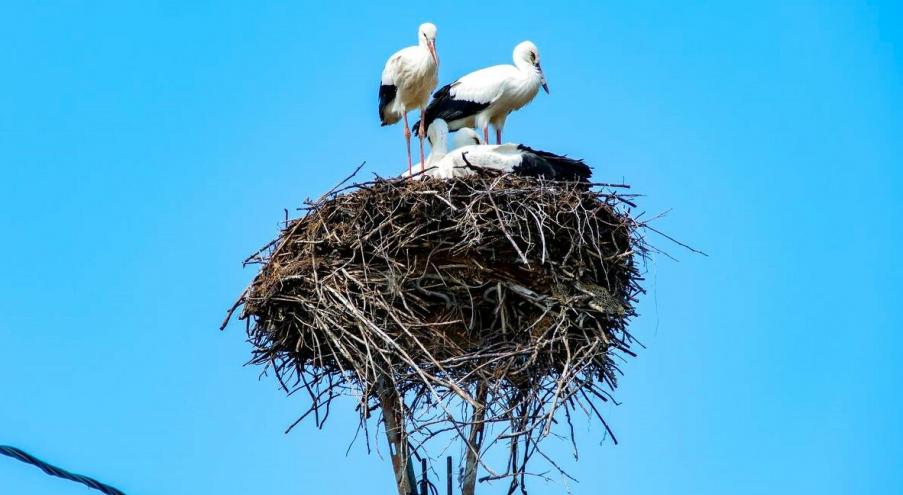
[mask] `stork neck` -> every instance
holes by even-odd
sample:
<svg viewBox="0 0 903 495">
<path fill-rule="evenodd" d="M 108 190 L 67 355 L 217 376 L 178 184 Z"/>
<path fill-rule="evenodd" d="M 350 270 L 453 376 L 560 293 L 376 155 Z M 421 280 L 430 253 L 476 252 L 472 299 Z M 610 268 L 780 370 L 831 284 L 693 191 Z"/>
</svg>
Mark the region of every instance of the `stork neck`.
<svg viewBox="0 0 903 495">
<path fill-rule="evenodd" d="M 448 152 L 448 148 L 447 143 L 445 139 L 439 138 L 441 139 L 435 139 L 433 144 L 432 144 L 430 153 L 427 159 L 427 164 L 431 164 L 436 162 L 444 157 Z"/>
<path fill-rule="evenodd" d="M 533 64 L 523 59 L 515 58 L 514 60 L 514 64 L 522 74 L 528 77 L 538 76 L 539 72 Z"/>
</svg>

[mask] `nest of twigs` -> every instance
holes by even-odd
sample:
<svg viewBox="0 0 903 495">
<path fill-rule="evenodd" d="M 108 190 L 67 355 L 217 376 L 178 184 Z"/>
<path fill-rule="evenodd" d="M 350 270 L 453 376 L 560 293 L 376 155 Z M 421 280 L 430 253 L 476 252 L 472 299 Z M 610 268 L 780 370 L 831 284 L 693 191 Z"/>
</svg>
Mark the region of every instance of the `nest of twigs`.
<svg viewBox="0 0 903 495">
<path fill-rule="evenodd" d="M 573 411 L 582 411 L 605 424 L 597 403 L 609 400 L 618 372 L 616 353 L 631 354 L 632 339 L 627 330 L 642 280 L 638 262 L 647 251 L 630 211 L 632 197 L 607 187 L 506 176 L 483 176 L 451 180 L 378 180 L 332 193 L 308 205 L 302 217 L 288 222 L 278 237 L 248 261 L 261 264 L 260 272 L 239 301 L 254 351 L 252 362 L 272 367 L 286 391 L 307 390 L 312 401 L 309 411 L 321 427 L 333 398 L 347 393 L 357 398 L 363 429 L 370 414 L 381 407 L 399 478 L 408 453 L 424 454 L 427 442 L 449 432 L 464 441 L 464 494 L 473 483 L 480 464 L 488 473 L 483 479 L 510 478 L 511 490 L 523 485 L 529 459 L 540 451 L 539 442 L 563 416 L 569 425 Z M 499 442 L 508 449 L 508 467 L 496 469 L 481 461 L 486 449 Z"/>
</svg>

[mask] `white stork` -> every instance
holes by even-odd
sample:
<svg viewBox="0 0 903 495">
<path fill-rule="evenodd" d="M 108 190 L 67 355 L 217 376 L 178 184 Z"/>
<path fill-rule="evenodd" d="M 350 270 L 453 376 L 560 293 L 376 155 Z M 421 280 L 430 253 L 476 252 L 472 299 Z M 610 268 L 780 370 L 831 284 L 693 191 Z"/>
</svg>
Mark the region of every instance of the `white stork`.
<svg viewBox="0 0 903 495">
<path fill-rule="evenodd" d="M 524 176 L 539 177 L 556 180 L 579 182 L 587 182 L 591 175 L 591 168 L 581 161 L 544 151 L 535 150 L 521 144 L 508 143 L 499 145 L 469 145 L 446 152 L 445 145 L 447 133 L 447 124 L 441 119 L 436 119 L 429 129 L 434 144 L 432 152 L 433 160 L 430 165 L 435 168 L 426 171 L 433 177 L 444 178 L 461 177 L 476 174 L 481 168 Z"/>
<path fill-rule="evenodd" d="M 379 115 L 382 126 L 394 124 L 403 118 L 409 171 L 412 169 L 410 142 L 411 133 L 408 127 L 407 112 L 415 108 L 420 108 L 422 116 L 430 95 L 437 85 L 439 60 L 436 49 L 437 27 L 431 23 L 423 23 L 418 30 L 418 45 L 405 48 L 392 55 L 386 63 L 382 73 L 379 91 Z M 421 128 L 420 137 L 420 151 L 421 165 L 424 161 L 423 140 L 424 132 Z"/>
<path fill-rule="evenodd" d="M 475 127 L 482 130 L 484 143 L 489 141 L 488 128 L 491 123 L 495 129 L 497 144 L 501 144 L 502 131 L 508 115 L 529 103 L 536 95 L 541 86 L 548 94 L 549 90 L 540 63 L 540 56 L 537 48 L 531 41 L 524 41 L 517 45 L 513 52 L 514 65 L 499 65 L 486 68 L 467 74 L 456 81 L 439 89 L 435 94 L 422 117 L 427 128 L 435 119 L 444 119 L 452 131 L 465 127 Z M 425 126 L 419 122 L 414 125 L 414 133 L 421 131 Z"/>
<path fill-rule="evenodd" d="M 436 169 L 430 165 L 446 154 L 449 149 L 455 149 L 476 144 L 481 144 L 482 142 L 478 134 L 472 128 L 463 128 L 453 134 L 450 148 L 446 144 L 448 130 L 447 126 L 443 120 L 439 119 L 432 125 L 427 133 L 427 137 L 431 146 L 430 154 L 426 157 L 425 166 L 420 163 L 414 165 L 414 169 L 420 169 L 424 176 L 432 176 Z M 406 171 L 401 174 L 401 177 L 407 177 L 412 175 L 410 171 Z"/>
</svg>

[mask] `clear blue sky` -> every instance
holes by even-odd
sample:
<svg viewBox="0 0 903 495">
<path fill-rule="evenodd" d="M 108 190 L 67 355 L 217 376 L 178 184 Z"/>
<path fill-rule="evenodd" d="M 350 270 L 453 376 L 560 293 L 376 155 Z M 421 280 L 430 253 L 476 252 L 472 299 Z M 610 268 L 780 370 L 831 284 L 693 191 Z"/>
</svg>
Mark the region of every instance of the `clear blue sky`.
<svg viewBox="0 0 903 495">
<path fill-rule="evenodd" d="M 694 256 L 658 240 L 681 261 L 658 257 L 648 270 L 649 290 L 632 330 L 648 348 L 628 364 L 617 395 L 624 405 L 605 410 L 622 444 L 603 443 L 600 428 L 579 426 L 581 460 L 576 464 L 555 447 L 580 483 L 571 485 L 574 494 L 903 493 L 903 288 L 903 116 L 903 10 L 898 2 L 628 3 L 480 2 L 458 5 L 408 1 L 397 4 L 214 2 L 11 2 L 0 3 L 0 260 L 0 443 L 17 445 L 70 469 L 94 475 L 133 494 L 392 493 L 389 465 L 357 444 L 344 456 L 354 430 L 351 410 L 339 410 L 322 432 L 307 422 L 288 435 L 282 433 L 304 406 L 303 398 L 285 398 L 274 381 L 241 364 L 250 356 L 241 325 L 218 333 L 217 324 L 254 271 L 241 269 L 240 260 L 275 234 L 283 210 L 321 193 L 366 159 L 368 172 L 392 174 L 405 168 L 401 128 L 379 128 L 376 109 L 378 77 L 387 55 L 415 42 L 417 24 L 428 19 L 438 24 L 442 82 L 485 65 L 509 62 L 512 47 L 524 38 L 537 42 L 552 92 L 508 119 L 506 138 L 588 160 L 599 179 L 631 182 L 649 213 L 674 208 L 657 226 L 710 253 L 710 258 Z M 0 493 L 85 495 L 89 491 L 0 457 Z M 564 485 L 533 482 L 533 494 L 563 493 Z"/>
</svg>

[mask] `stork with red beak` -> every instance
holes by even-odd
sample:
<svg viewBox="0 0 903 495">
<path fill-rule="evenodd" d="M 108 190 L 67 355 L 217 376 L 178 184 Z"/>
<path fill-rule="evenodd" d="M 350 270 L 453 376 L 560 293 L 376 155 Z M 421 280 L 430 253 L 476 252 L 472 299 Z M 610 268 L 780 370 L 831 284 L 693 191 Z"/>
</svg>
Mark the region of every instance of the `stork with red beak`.
<svg viewBox="0 0 903 495">
<path fill-rule="evenodd" d="M 444 119 L 452 131 L 467 127 L 475 127 L 482 130 L 484 142 L 489 143 L 488 128 L 491 124 L 496 129 L 496 143 L 501 144 L 502 129 L 509 114 L 531 102 L 541 87 L 548 94 L 549 90 L 540 61 L 540 54 L 535 44 L 529 41 L 523 41 L 515 47 L 513 53 L 513 65 L 496 65 L 467 74 L 456 81 L 439 89 L 425 111 L 425 122 L 415 123 L 414 131 L 421 135 L 424 124 L 427 128 L 437 119 Z"/>
<path fill-rule="evenodd" d="M 403 118 L 409 173 L 413 170 L 410 144 L 411 133 L 407 118 L 407 112 L 418 107 L 421 112 L 421 122 L 423 122 L 423 112 L 429 100 L 430 95 L 437 85 L 439 60 L 436 49 L 437 27 L 431 23 L 423 23 L 418 30 L 418 45 L 405 48 L 392 55 L 386 63 L 382 74 L 379 92 L 379 114 L 382 126 L 394 124 Z M 420 161 L 422 169 L 425 161 L 423 140 L 426 134 L 423 123 L 417 133 L 420 139 Z"/>
</svg>

